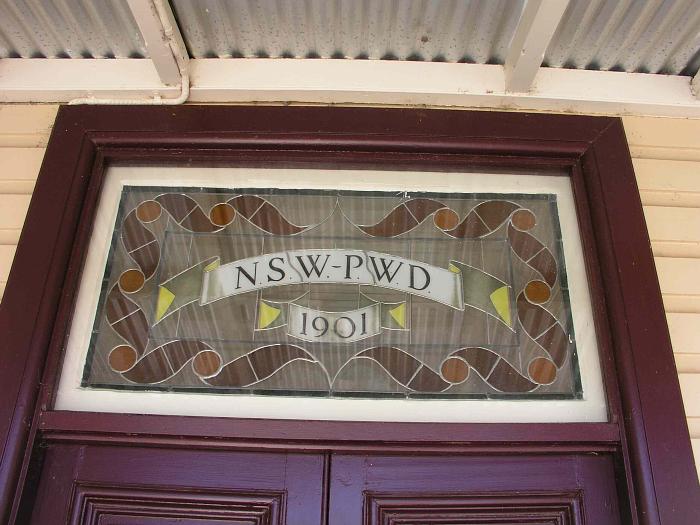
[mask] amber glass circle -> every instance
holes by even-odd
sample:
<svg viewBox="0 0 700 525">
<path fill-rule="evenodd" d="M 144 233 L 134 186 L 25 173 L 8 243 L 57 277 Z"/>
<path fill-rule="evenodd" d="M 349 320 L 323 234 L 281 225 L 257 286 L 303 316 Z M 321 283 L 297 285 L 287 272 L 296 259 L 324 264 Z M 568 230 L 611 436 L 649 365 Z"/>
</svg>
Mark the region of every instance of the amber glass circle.
<svg viewBox="0 0 700 525">
<path fill-rule="evenodd" d="M 534 214 L 529 210 L 523 209 L 515 211 L 511 219 L 512 224 L 517 228 L 524 231 L 532 229 L 536 224 L 536 218 Z"/>
<path fill-rule="evenodd" d="M 557 369 L 553 362 L 548 359 L 540 357 L 535 359 L 529 364 L 528 371 L 531 379 L 535 382 L 541 384 L 550 384 L 555 380 L 557 373 Z"/>
<path fill-rule="evenodd" d="M 140 270 L 134 269 L 124 271 L 119 278 L 119 286 L 124 293 L 134 293 L 138 291 L 143 287 L 145 280 L 145 276 Z"/>
<path fill-rule="evenodd" d="M 526 286 L 524 292 L 527 299 L 534 304 L 542 304 L 547 302 L 551 296 L 551 290 L 548 284 L 539 280 L 535 280 L 529 282 Z"/>
<path fill-rule="evenodd" d="M 462 359 L 456 358 L 449 358 L 442 364 L 441 373 L 445 380 L 451 383 L 459 383 L 467 379 L 469 375 L 469 366 Z"/>
<path fill-rule="evenodd" d="M 123 346 L 118 346 L 111 350 L 108 357 L 108 361 L 111 368 L 115 371 L 120 373 L 128 370 L 133 367 L 137 360 L 138 356 L 136 350 L 130 346 L 122 345 Z"/>
<path fill-rule="evenodd" d="M 229 224 L 234 220 L 236 212 L 234 208 L 230 204 L 226 203 L 221 203 L 216 205 L 210 210 L 209 217 L 212 223 L 218 226 L 223 227 Z"/>
<path fill-rule="evenodd" d="M 446 231 L 454 229 L 459 223 L 459 218 L 458 214 L 454 211 L 448 208 L 444 208 L 437 211 L 434 216 L 433 220 L 435 225 L 442 230 Z"/>
<path fill-rule="evenodd" d="M 221 359 L 217 352 L 206 350 L 196 355 L 192 364 L 194 370 L 199 376 L 206 377 L 213 375 L 218 371 L 221 365 Z"/>
<path fill-rule="evenodd" d="M 137 207 L 136 212 L 137 218 L 142 222 L 147 223 L 152 222 L 156 220 L 160 217 L 162 210 L 162 206 L 156 201 L 152 200 L 148 200 L 143 202 Z"/>
</svg>

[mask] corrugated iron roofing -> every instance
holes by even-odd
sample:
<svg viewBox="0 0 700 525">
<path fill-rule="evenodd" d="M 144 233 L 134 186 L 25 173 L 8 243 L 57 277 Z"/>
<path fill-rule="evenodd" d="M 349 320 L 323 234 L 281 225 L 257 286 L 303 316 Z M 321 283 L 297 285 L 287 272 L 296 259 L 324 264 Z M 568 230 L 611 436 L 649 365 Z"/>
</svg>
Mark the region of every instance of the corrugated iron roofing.
<svg viewBox="0 0 700 525">
<path fill-rule="evenodd" d="M 306 57 L 416 60 L 502 64 L 525 0 L 170 0 L 192 57 Z M 545 56 L 544 64 L 551 67 L 694 75 L 700 65 L 700 0 L 572 0 Z M 85 57 L 118 58 L 147 56 L 142 37 L 124 0 L 0 0 L 0 57 Z"/>
<path fill-rule="evenodd" d="M 139 30 L 125 0 L 0 0 L 0 58 L 16 57 L 27 58 L 139 58 L 148 56 Z"/>
<path fill-rule="evenodd" d="M 544 64 L 551 67 L 653 73 L 694 75 L 700 64 L 700 0 L 572 0 L 569 5 L 545 55 Z"/>
<path fill-rule="evenodd" d="M 525 0 L 261 0 L 174 0 L 172 4 L 190 53 L 193 58 L 218 57 L 285 57 L 356 58 L 488 63 L 502 63 Z"/>
</svg>

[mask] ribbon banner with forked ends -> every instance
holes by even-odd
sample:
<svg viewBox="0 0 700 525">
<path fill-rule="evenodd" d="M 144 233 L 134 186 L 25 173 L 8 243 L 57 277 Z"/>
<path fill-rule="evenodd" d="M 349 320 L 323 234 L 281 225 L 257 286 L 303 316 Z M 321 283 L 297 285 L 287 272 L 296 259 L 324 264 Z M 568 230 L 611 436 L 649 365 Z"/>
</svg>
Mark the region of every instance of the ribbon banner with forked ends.
<svg viewBox="0 0 700 525">
<path fill-rule="evenodd" d="M 360 250 L 318 249 L 278 252 L 240 260 L 221 265 L 217 257 L 196 264 L 159 285 L 155 324 L 186 305 L 196 303 L 203 306 L 228 297 L 272 287 L 305 283 L 344 284 L 375 286 L 415 295 L 461 310 L 468 306 L 478 309 L 497 319 L 512 329 L 511 302 L 510 287 L 502 281 L 474 267 L 452 260 L 447 269 L 384 253 Z M 288 325 L 288 335 L 305 340 L 350 342 L 376 335 L 382 328 L 407 329 L 404 303 L 387 304 L 373 303 L 348 312 L 324 312 L 293 303 L 285 304 L 259 301 L 256 330 Z"/>
</svg>

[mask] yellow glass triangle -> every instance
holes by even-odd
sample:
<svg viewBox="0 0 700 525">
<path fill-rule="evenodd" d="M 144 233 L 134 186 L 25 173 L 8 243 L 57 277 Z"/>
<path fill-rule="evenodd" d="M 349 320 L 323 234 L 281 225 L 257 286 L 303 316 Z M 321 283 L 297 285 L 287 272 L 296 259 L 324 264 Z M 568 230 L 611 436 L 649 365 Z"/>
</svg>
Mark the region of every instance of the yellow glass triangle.
<svg viewBox="0 0 700 525">
<path fill-rule="evenodd" d="M 217 258 L 212 262 L 204 267 L 203 271 L 205 272 L 209 272 L 219 267 L 220 265 L 220 260 L 221 259 Z"/>
<path fill-rule="evenodd" d="M 508 286 L 504 286 L 495 290 L 490 296 L 491 301 L 497 312 L 503 321 L 510 327 L 512 327 L 512 322 L 510 310 L 510 303 L 509 299 Z"/>
<path fill-rule="evenodd" d="M 279 316 L 282 309 L 273 307 L 267 304 L 263 301 L 259 301 L 258 329 L 265 329 L 272 324 Z"/>
<path fill-rule="evenodd" d="M 175 299 L 175 295 L 169 290 L 163 286 L 160 286 L 158 296 L 157 302 L 156 317 L 156 321 L 160 321 L 164 316 Z"/>
<path fill-rule="evenodd" d="M 448 267 L 449 271 L 450 271 L 457 274 L 461 273 L 461 270 L 455 265 L 451 263 L 450 263 Z"/>
<path fill-rule="evenodd" d="M 389 310 L 389 313 L 396 323 L 404 329 L 406 325 L 406 303 L 402 303 L 396 307 Z"/>
</svg>

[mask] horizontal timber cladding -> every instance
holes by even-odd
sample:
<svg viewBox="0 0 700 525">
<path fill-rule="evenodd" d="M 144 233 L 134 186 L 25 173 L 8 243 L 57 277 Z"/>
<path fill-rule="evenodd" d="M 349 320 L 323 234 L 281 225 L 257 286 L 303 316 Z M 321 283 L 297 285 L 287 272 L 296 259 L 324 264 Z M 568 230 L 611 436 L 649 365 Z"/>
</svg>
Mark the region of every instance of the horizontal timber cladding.
<svg viewBox="0 0 700 525">
<path fill-rule="evenodd" d="M 693 444 L 697 465 L 700 465 L 700 329 L 700 292 L 695 277 L 700 271 L 700 120 L 639 117 L 625 117 L 623 121 L 629 142 L 660 281 Z M 57 110 L 54 105 L 0 105 L 0 297 L 4 290 L 30 198 Z"/>
</svg>

